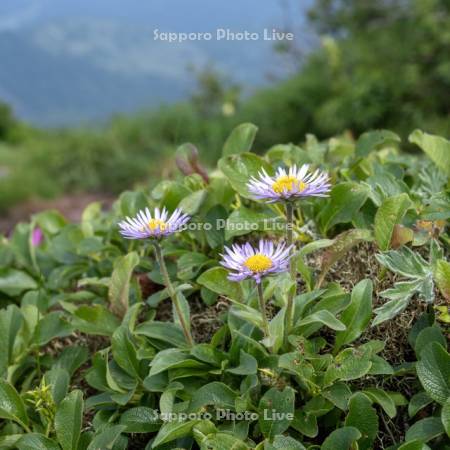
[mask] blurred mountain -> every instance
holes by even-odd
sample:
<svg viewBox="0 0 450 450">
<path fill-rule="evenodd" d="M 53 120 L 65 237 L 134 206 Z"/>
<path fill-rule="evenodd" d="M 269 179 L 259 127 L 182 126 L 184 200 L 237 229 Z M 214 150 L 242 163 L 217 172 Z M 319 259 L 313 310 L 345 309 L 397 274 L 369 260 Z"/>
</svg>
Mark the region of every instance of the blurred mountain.
<svg viewBox="0 0 450 450">
<path fill-rule="evenodd" d="M 268 74 L 282 77 L 286 70 L 274 50 L 274 42 L 261 40 L 255 41 L 189 41 L 181 43 L 170 43 L 154 39 L 152 31 L 156 28 L 163 32 L 212 32 L 214 36 L 217 28 L 229 28 L 234 31 L 256 31 L 262 35 L 264 28 L 282 27 L 285 23 L 286 8 L 281 8 L 277 1 L 235 0 L 221 3 L 208 0 L 156 0 L 145 2 L 139 0 L 118 0 L 1 0 L 0 12 L 0 98 L 11 104 L 19 117 L 39 125 L 49 126 L 70 124 L 103 119 L 116 112 L 125 112 L 185 98 L 192 89 L 194 80 L 187 67 L 203 68 L 210 64 L 242 85 L 247 91 L 266 82 Z M 310 1 L 304 2 L 296 13 L 301 18 Z"/>
</svg>

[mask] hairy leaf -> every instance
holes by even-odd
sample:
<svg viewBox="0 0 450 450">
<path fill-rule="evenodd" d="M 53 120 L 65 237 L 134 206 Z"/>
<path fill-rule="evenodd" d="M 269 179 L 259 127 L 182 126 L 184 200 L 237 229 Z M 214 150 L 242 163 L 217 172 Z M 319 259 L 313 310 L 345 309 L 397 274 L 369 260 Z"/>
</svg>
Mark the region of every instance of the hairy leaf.
<svg viewBox="0 0 450 450">
<path fill-rule="evenodd" d="M 416 366 L 417 374 L 425 390 L 431 398 L 441 404 L 444 404 L 450 395 L 450 355 L 442 346 L 437 343 L 433 342 L 423 349 L 420 360 L 418 361 Z"/>
<path fill-rule="evenodd" d="M 367 396 L 361 393 L 357 393 L 350 399 L 349 406 L 349 412 L 345 421 L 345 426 L 350 427 L 355 427 L 361 432 L 362 436 L 358 442 L 359 448 L 362 450 L 366 450 L 371 449 L 378 431 L 378 417 L 375 409 L 371 406 L 372 402 Z"/>
</svg>

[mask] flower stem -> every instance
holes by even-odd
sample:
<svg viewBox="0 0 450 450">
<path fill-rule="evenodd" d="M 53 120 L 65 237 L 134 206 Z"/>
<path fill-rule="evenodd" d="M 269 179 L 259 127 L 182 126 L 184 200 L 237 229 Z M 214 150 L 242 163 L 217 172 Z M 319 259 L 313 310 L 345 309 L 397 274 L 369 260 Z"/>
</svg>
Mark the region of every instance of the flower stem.
<svg viewBox="0 0 450 450">
<path fill-rule="evenodd" d="M 294 290 L 290 289 L 288 295 L 286 310 L 285 321 L 285 340 L 286 342 L 290 330 L 292 326 L 293 318 L 293 305 L 294 297 L 296 289 Z M 294 206 L 292 202 L 287 202 L 286 205 L 287 231 L 287 245 L 290 246 L 293 244 L 293 236 L 294 214 Z M 293 257 L 294 249 L 292 248 L 290 252 L 291 257 L 289 262 L 290 274 L 292 280 L 295 284 L 295 287 L 297 282 L 296 277 L 296 268 L 295 261 Z"/>
<path fill-rule="evenodd" d="M 174 306 L 178 316 L 183 333 L 187 342 L 189 346 L 193 346 L 194 342 L 188 326 L 185 321 L 180 303 L 176 292 L 170 280 L 170 279 L 162 252 L 161 246 L 160 246 L 158 241 L 154 241 L 154 245 L 156 257 L 158 263 L 164 280 L 164 282 Z"/>
<path fill-rule="evenodd" d="M 264 334 L 266 338 L 270 338 L 269 327 L 269 323 L 267 318 L 266 309 L 266 302 L 265 304 L 263 289 L 262 283 L 261 281 L 258 283 L 256 283 L 257 287 L 260 310 L 262 315 L 263 322 Z"/>
</svg>

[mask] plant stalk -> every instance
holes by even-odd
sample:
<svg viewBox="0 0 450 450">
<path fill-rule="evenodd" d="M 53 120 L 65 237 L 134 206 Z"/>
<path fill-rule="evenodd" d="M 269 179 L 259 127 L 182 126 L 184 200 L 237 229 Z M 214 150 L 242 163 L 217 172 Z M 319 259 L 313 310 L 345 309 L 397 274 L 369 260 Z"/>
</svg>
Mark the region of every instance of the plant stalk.
<svg viewBox="0 0 450 450">
<path fill-rule="evenodd" d="M 160 246 L 158 241 L 154 241 L 154 245 L 156 257 L 158 263 L 164 280 L 164 282 L 174 306 L 178 316 L 183 333 L 188 344 L 191 348 L 194 345 L 194 341 L 191 334 L 188 326 L 185 321 L 180 303 L 175 290 L 170 280 L 170 279 L 162 252 L 161 246 Z"/>
<path fill-rule="evenodd" d="M 293 305 L 294 297 L 296 289 L 294 290 L 290 290 L 288 294 L 285 319 L 285 341 L 286 341 L 292 326 L 293 318 Z M 292 202 L 286 202 L 287 233 L 286 235 L 287 241 L 287 245 L 290 246 L 293 244 L 293 236 L 294 214 L 294 206 Z M 289 264 L 289 268 L 291 279 L 296 285 L 296 267 L 295 262 L 293 257 L 294 249 L 292 248 L 290 252 L 291 257 Z"/>
<path fill-rule="evenodd" d="M 267 318 L 266 309 L 266 305 L 264 297 L 262 282 L 261 281 L 258 283 L 256 283 L 257 287 L 258 295 L 260 310 L 262 315 L 264 332 L 265 337 L 269 339 L 270 337 L 269 326 L 269 322 Z"/>
</svg>

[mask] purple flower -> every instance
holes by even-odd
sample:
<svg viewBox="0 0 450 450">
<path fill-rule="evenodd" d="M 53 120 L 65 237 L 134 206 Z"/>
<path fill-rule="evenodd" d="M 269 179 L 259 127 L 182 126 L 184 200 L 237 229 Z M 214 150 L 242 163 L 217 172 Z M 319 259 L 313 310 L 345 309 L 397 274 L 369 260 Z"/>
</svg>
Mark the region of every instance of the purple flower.
<svg viewBox="0 0 450 450">
<path fill-rule="evenodd" d="M 331 187 L 328 174 L 317 170 L 313 173 L 309 172 L 309 164 L 305 164 L 298 168 L 295 164 L 287 170 L 279 167 L 274 177 L 269 176 L 264 169 L 258 174 L 259 178 L 252 177 L 247 184 L 250 193 L 254 195 L 255 199 L 262 200 L 266 200 L 270 203 L 282 200 L 288 200 L 311 196 L 326 197 Z"/>
<path fill-rule="evenodd" d="M 184 214 L 180 209 L 176 209 L 168 219 L 168 212 L 165 207 L 161 212 L 158 207 L 154 209 L 153 217 L 148 207 L 144 210 L 140 210 L 134 218 L 126 217 L 126 219 L 118 223 L 121 235 L 128 239 L 158 238 L 169 235 L 179 230 L 190 220 L 190 216 Z"/>
<path fill-rule="evenodd" d="M 35 247 L 39 246 L 42 242 L 44 238 L 44 236 L 42 230 L 40 227 L 37 227 L 33 229 L 31 236 L 31 244 Z"/>
<path fill-rule="evenodd" d="M 241 281 L 247 278 L 254 278 L 257 283 L 260 283 L 262 277 L 273 274 L 285 272 L 288 270 L 288 264 L 291 256 L 290 253 L 292 246 L 287 247 L 283 242 L 276 247 L 272 241 L 260 240 L 258 247 L 254 247 L 248 243 L 241 245 L 234 244 L 231 248 L 225 247 L 225 253 L 222 257 L 220 264 L 231 271 L 232 271 L 227 278 L 232 281 Z"/>
</svg>

